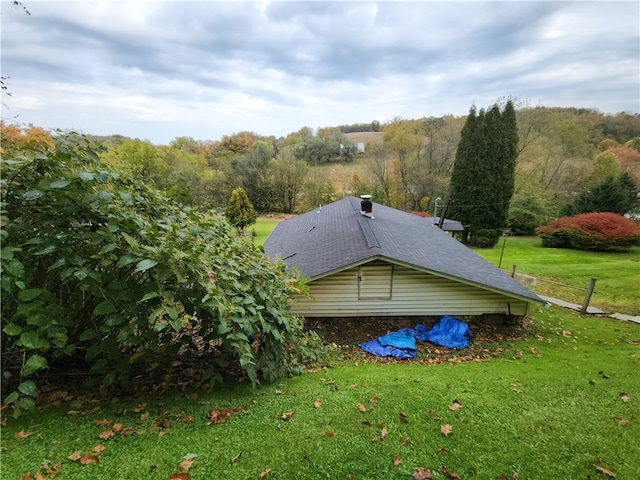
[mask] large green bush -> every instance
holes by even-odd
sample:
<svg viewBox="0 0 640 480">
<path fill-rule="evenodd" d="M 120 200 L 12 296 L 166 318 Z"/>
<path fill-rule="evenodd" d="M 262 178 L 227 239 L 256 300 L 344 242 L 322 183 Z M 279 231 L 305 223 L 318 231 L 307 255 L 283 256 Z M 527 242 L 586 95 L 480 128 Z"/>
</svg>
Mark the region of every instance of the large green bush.
<svg viewBox="0 0 640 480">
<path fill-rule="evenodd" d="M 82 139 L 69 135 L 58 138 L 56 149 L 13 153 L 3 160 L 2 177 L 1 283 L 2 293 L 2 368 L 4 401 L 19 409 L 32 408 L 38 374 L 50 367 L 94 372 L 105 384 L 130 382 L 134 373 L 162 365 L 164 361 L 195 354 L 206 359 L 205 379 L 217 380 L 229 369 L 241 370 L 254 384 L 296 372 L 304 361 L 314 356 L 313 339 L 302 332 L 302 321 L 288 310 L 289 295 L 295 288 L 282 263 L 271 262 L 250 240 L 239 238 L 227 222 L 205 217 L 176 205 L 138 178 L 109 170 Z"/>
<path fill-rule="evenodd" d="M 631 247 L 640 244 L 640 225 L 629 219 L 613 213 L 603 212 L 605 213 L 587 213 L 569 217 L 563 217 L 553 221 L 537 230 L 540 235 L 543 247 L 562 248 L 572 248 L 581 250 L 600 251 L 622 251 L 627 250 Z"/>
</svg>

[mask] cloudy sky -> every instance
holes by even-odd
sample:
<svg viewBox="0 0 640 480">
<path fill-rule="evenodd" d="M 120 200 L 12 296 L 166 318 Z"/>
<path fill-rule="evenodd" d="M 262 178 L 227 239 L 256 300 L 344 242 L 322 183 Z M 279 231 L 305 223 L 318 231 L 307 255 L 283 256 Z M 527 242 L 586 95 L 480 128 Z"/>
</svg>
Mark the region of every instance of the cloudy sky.
<svg viewBox="0 0 640 480">
<path fill-rule="evenodd" d="M 226 134 L 247 130 L 263 135 L 283 136 L 304 126 L 321 127 L 364 122 L 466 114 L 472 104 L 483 108 L 508 95 L 531 105 L 595 108 L 604 113 L 640 112 L 640 5 L 637 1 L 451 1 L 385 2 L 267 1 L 257 2 L 183 1 L 82 1 L 22 0 L 30 15 L 2 0 L 2 77 L 8 77 L 9 97 L 3 96 L 2 118 L 49 128 L 71 129 L 98 135 L 119 134 L 165 144 L 179 136 L 216 140 Z"/>
</svg>

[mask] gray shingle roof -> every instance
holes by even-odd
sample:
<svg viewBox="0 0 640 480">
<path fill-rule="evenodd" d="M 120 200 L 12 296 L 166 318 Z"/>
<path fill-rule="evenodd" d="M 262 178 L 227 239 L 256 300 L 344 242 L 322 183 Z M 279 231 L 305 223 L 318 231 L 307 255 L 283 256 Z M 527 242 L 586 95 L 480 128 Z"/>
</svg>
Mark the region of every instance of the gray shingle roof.
<svg viewBox="0 0 640 480">
<path fill-rule="evenodd" d="M 354 197 L 348 197 L 305 214 L 284 221 L 277 225 L 264 244 L 265 252 L 271 256 L 281 256 L 289 266 L 296 267 L 313 280 L 374 258 L 382 258 L 406 264 L 418 269 L 529 300 L 544 303 L 538 296 L 449 235 L 421 217 L 395 209 L 373 203 L 373 219 L 360 214 L 360 200 Z"/>
</svg>

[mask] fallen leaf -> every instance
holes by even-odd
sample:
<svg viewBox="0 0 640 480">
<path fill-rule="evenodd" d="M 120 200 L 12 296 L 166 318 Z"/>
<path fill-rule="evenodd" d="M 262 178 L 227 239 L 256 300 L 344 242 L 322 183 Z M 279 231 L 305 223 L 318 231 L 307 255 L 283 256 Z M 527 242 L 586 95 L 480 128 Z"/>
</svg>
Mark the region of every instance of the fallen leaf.
<svg viewBox="0 0 640 480">
<path fill-rule="evenodd" d="M 236 407 L 237 408 L 228 408 L 216 409 L 212 410 L 208 413 L 208 417 L 211 422 L 215 424 L 220 424 L 225 423 L 232 414 L 240 411 L 240 408 Z"/>
<path fill-rule="evenodd" d="M 626 426 L 630 425 L 630 421 L 626 419 L 622 418 L 618 417 L 620 418 L 617 418 L 617 422 L 619 426 Z"/>
<path fill-rule="evenodd" d="M 149 416 L 149 414 L 147 411 L 140 416 L 140 421 L 143 422 L 147 420 Z"/>
<path fill-rule="evenodd" d="M 179 468 L 180 470 L 185 471 L 192 467 L 194 460 L 194 458 L 186 458 L 179 463 Z"/>
<path fill-rule="evenodd" d="M 100 463 L 101 459 L 98 455 L 90 454 L 85 454 L 80 460 L 80 464 L 85 465 L 96 463 Z"/>
<path fill-rule="evenodd" d="M 569 331 L 563 331 L 562 334 L 565 338 L 569 338 L 572 337 L 572 333 Z"/>
<path fill-rule="evenodd" d="M 47 460 L 44 460 L 40 466 L 40 469 L 44 471 L 47 475 L 49 479 L 55 478 L 60 471 L 62 467 L 61 461 L 53 464 Z M 36 479 L 43 478 L 40 474 L 36 474 Z"/>
<path fill-rule="evenodd" d="M 359 411 L 363 413 L 366 412 L 366 408 L 363 404 L 359 403 L 358 403 L 357 407 Z"/>
<path fill-rule="evenodd" d="M 128 436 L 132 435 L 135 433 L 135 429 L 130 427 L 126 427 L 128 428 L 124 428 L 121 432 L 120 431 L 121 435 Z"/>
<path fill-rule="evenodd" d="M 456 411 L 460 410 L 462 407 L 462 406 L 457 399 L 455 400 L 454 400 L 453 404 L 448 407 L 449 410 Z"/>
<path fill-rule="evenodd" d="M 266 468 L 268 469 L 263 470 L 259 475 L 260 478 L 263 478 L 271 472 L 271 468 Z"/>
<path fill-rule="evenodd" d="M 327 432 L 326 430 L 324 434 L 326 438 L 332 438 L 336 435 L 331 431 L 327 430 Z"/>
<path fill-rule="evenodd" d="M 99 444 L 94 447 L 93 447 L 92 451 L 96 453 L 100 453 L 104 451 L 106 448 L 106 447 L 100 444 Z"/>
<path fill-rule="evenodd" d="M 180 418 L 180 422 L 188 424 L 193 423 L 194 419 L 193 415 L 191 415 L 189 416 Z"/>
<path fill-rule="evenodd" d="M 121 423 L 115 423 L 112 428 L 113 431 L 116 432 L 120 432 L 124 427 L 125 426 Z"/>
<path fill-rule="evenodd" d="M 531 347 L 531 353 L 537 358 L 541 357 L 541 356 L 538 351 L 535 347 Z"/>
<path fill-rule="evenodd" d="M 448 436 L 452 431 L 452 426 L 448 424 L 444 424 L 442 425 L 441 426 L 441 434 Z"/>
<path fill-rule="evenodd" d="M 432 473 L 430 469 L 425 469 L 420 467 L 417 471 L 413 473 L 413 476 L 414 480 L 426 480 L 431 479 L 433 478 Z"/>
<path fill-rule="evenodd" d="M 33 480 L 33 474 L 31 472 L 27 472 L 19 479 L 22 480 Z"/>
<path fill-rule="evenodd" d="M 380 433 L 380 438 L 383 439 L 385 438 L 388 433 L 388 430 L 386 428 L 382 428 L 382 429 Z"/>
<path fill-rule="evenodd" d="M 172 475 L 169 480 L 189 480 L 190 477 L 188 472 L 180 472 L 182 473 L 177 473 Z"/>
<path fill-rule="evenodd" d="M 622 391 L 619 395 L 621 399 L 624 403 L 627 403 L 629 400 L 629 398 L 627 394 L 623 392 Z"/>
<path fill-rule="evenodd" d="M 396 453 L 396 454 L 393 461 L 393 465 L 396 467 L 397 467 L 402 464 L 402 460 L 399 454 L 400 453 Z"/>
<path fill-rule="evenodd" d="M 516 393 L 523 393 L 523 390 L 516 388 L 512 388 L 510 389 Z"/>
<path fill-rule="evenodd" d="M 101 420 L 96 420 L 94 423 L 99 426 L 108 426 L 112 424 L 113 422 L 109 420 L 105 419 Z"/>
<path fill-rule="evenodd" d="M 290 419 L 294 414 L 294 412 L 292 411 L 288 412 L 285 412 L 281 414 L 280 418 L 285 421 Z"/>
<path fill-rule="evenodd" d="M 106 430 L 101 432 L 100 431 L 99 438 L 106 440 L 115 436 L 115 433 L 111 430 Z"/>
<path fill-rule="evenodd" d="M 70 460 L 75 462 L 76 461 L 80 460 L 80 457 L 81 459 L 83 455 L 81 451 L 73 451 L 67 458 Z"/>
<path fill-rule="evenodd" d="M 512 478 L 517 479 L 519 478 L 519 476 L 517 472 L 516 471 L 512 471 Z"/>
<path fill-rule="evenodd" d="M 408 436 L 403 436 L 400 441 L 400 445 L 405 446 L 408 442 L 410 439 L 410 437 Z"/>
<path fill-rule="evenodd" d="M 436 453 L 440 454 L 441 453 L 448 453 L 448 450 L 445 448 L 443 447 L 441 447 L 436 450 Z"/>
<path fill-rule="evenodd" d="M 376 403 L 380 401 L 381 399 L 381 398 L 377 396 L 374 396 L 369 399 L 370 404 L 371 403 Z"/>
<path fill-rule="evenodd" d="M 314 402 L 314 406 L 316 409 L 320 407 L 321 406 L 321 402 L 319 398 L 317 398 Z"/>
<path fill-rule="evenodd" d="M 231 457 L 230 463 L 234 463 L 238 460 L 239 460 L 242 454 L 242 452 L 239 452 L 239 453 L 232 458 Z"/>
<path fill-rule="evenodd" d="M 34 432 L 27 432 L 23 430 L 19 431 L 21 432 L 17 432 L 14 434 L 14 438 L 17 439 L 25 439 L 34 434 L 32 433 Z"/>
<path fill-rule="evenodd" d="M 617 476 L 614 473 L 608 469 L 603 467 L 599 465 L 594 465 L 594 466 L 596 469 L 597 470 L 605 475 L 613 477 Z"/>
<path fill-rule="evenodd" d="M 406 423 L 408 422 L 407 418 L 407 414 L 402 412 L 399 413 L 399 418 L 401 422 L 402 423 Z"/>
<path fill-rule="evenodd" d="M 444 465 L 440 468 L 444 476 L 449 480 L 461 480 L 461 478 L 457 473 L 453 472 L 449 473 L 447 469 Z"/>
</svg>

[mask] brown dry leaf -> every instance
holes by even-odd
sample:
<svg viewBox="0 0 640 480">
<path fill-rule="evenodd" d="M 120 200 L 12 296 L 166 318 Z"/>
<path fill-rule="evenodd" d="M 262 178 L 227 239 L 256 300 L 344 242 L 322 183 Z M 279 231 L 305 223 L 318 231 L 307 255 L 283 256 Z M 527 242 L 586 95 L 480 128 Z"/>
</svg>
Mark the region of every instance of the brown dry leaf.
<svg viewBox="0 0 640 480">
<path fill-rule="evenodd" d="M 181 471 L 185 471 L 192 467 L 194 460 L 194 458 L 189 458 L 182 460 L 179 464 L 179 468 Z"/>
<path fill-rule="evenodd" d="M 81 451 L 73 451 L 67 458 L 70 460 L 75 462 L 81 459 L 83 455 Z"/>
<path fill-rule="evenodd" d="M 48 480 L 47 478 L 39 473 L 36 473 L 34 479 L 35 480 Z"/>
<path fill-rule="evenodd" d="M 188 424 L 193 423 L 194 419 L 193 415 L 190 415 L 190 416 L 179 418 L 180 422 Z"/>
<path fill-rule="evenodd" d="M 357 407 L 360 412 L 364 413 L 366 412 L 366 408 L 363 404 L 359 403 L 358 403 Z"/>
<path fill-rule="evenodd" d="M 512 386 L 511 390 L 514 391 L 514 392 L 520 394 L 518 393 L 523 393 L 523 390 L 513 387 Z"/>
<path fill-rule="evenodd" d="M 27 472 L 19 479 L 22 480 L 33 480 L 33 474 L 31 472 Z"/>
<path fill-rule="evenodd" d="M 106 440 L 115 436 L 115 433 L 111 430 L 107 430 L 100 432 L 99 437 L 100 438 Z"/>
<path fill-rule="evenodd" d="M 231 458 L 230 463 L 235 463 L 241 457 L 242 453 L 243 452 L 239 452 L 238 454 Z"/>
<path fill-rule="evenodd" d="M 456 411 L 460 410 L 462 407 L 462 406 L 457 399 L 453 401 L 453 404 L 448 407 L 449 410 Z"/>
<path fill-rule="evenodd" d="M 121 423 L 115 423 L 112 428 L 113 431 L 116 432 L 120 432 L 124 427 L 125 426 Z"/>
<path fill-rule="evenodd" d="M 594 466 L 596 469 L 597 470 L 605 475 L 612 477 L 613 477 L 617 476 L 611 471 L 610 470 L 599 465 L 594 465 Z"/>
<path fill-rule="evenodd" d="M 403 412 L 400 412 L 399 414 L 399 418 L 401 422 L 402 423 L 406 423 L 408 422 L 407 418 L 407 414 Z"/>
<path fill-rule="evenodd" d="M 563 331 L 562 334 L 565 338 L 569 338 L 572 337 L 572 333 L 569 331 Z"/>
<path fill-rule="evenodd" d="M 414 480 L 428 480 L 433 478 L 432 473 L 430 469 L 425 469 L 421 467 L 419 467 L 417 471 L 413 473 L 413 476 Z"/>
<path fill-rule="evenodd" d="M 140 421 L 142 422 L 146 421 L 149 417 L 149 413 L 147 412 L 146 412 L 140 416 Z"/>
<path fill-rule="evenodd" d="M 143 411 L 146 407 L 146 403 L 141 403 L 143 404 L 140 404 L 135 408 L 133 410 L 134 413 L 139 413 Z"/>
<path fill-rule="evenodd" d="M 190 477 L 188 472 L 180 472 L 182 473 L 177 473 L 172 475 L 169 480 L 189 480 Z"/>
<path fill-rule="evenodd" d="M 80 460 L 81 465 L 86 465 L 96 463 L 100 463 L 101 459 L 98 455 L 90 454 L 85 454 Z"/>
<path fill-rule="evenodd" d="M 285 420 L 285 421 L 290 419 L 294 414 L 294 412 L 292 411 L 288 412 L 285 412 L 281 414 L 280 419 Z"/>
<path fill-rule="evenodd" d="M 407 444 L 410 439 L 410 437 L 408 436 L 403 436 L 400 440 L 400 445 L 404 446 L 407 445 Z"/>
<path fill-rule="evenodd" d="M 130 427 L 126 427 L 128 428 L 124 428 L 121 432 L 120 431 L 121 435 L 128 436 L 132 435 L 135 433 L 135 429 Z"/>
<path fill-rule="evenodd" d="M 231 415 L 231 414 L 239 412 L 241 408 L 235 407 L 237 408 L 228 408 L 216 409 L 212 410 L 208 413 L 208 417 L 211 423 L 218 424 L 225 423 Z"/>
<path fill-rule="evenodd" d="M 629 401 L 629 397 L 625 392 L 621 392 L 619 395 L 619 396 L 624 403 L 627 403 Z"/>
<path fill-rule="evenodd" d="M 15 433 L 14 436 L 15 439 L 25 439 L 34 434 L 32 433 L 34 432 L 27 432 L 23 430 L 20 431 Z"/>
<path fill-rule="evenodd" d="M 369 399 L 370 404 L 371 403 L 378 403 L 381 399 L 381 398 L 377 396 L 374 396 Z"/>
<path fill-rule="evenodd" d="M 452 431 L 452 426 L 448 424 L 444 424 L 442 425 L 441 426 L 441 434 L 448 436 Z"/>
<path fill-rule="evenodd" d="M 59 440 L 56 439 L 52 440 L 52 445 L 60 445 L 62 442 Z"/>
<path fill-rule="evenodd" d="M 396 453 L 396 454 L 393 461 L 393 465 L 396 467 L 400 466 L 402 464 L 402 460 L 399 454 L 400 453 Z"/>
<path fill-rule="evenodd" d="M 519 476 L 517 472 L 516 471 L 512 471 L 512 478 L 517 479 L 519 478 Z"/>
<path fill-rule="evenodd" d="M 619 426 L 626 426 L 630 425 L 630 421 L 626 419 L 622 418 L 618 417 L 620 418 L 617 418 L 617 422 Z"/>
<path fill-rule="evenodd" d="M 448 450 L 446 448 L 442 447 L 441 447 L 436 450 L 436 453 L 440 454 L 443 453 L 448 453 Z"/>
<path fill-rule="evenodd" d="M 113 422 L 109 420 L 105 419 L 101 419 L 103 420 L 96 420 L 94 423 L 99 426 L 108 426 L 112 424 Z"/>
<path fill-rule="evenodd" d="M 106 448 L 106 447 L 100 444 L 99 444 L 94 447 L 93 447 L 92 451 L 95 453 L 99 453 L 103 452 Z"/>
<path fill-rule="evenodd" d="M 46 460 L 40 465 L 40 469 L 44 471 L 47 475 L 49 479 L 55 478 L 60 471 L 62 467 L 61 461 L 53 464 Z M 41 476 L 38 474 L 36 474 L 36 479 Z"/>
<path fill-rule="evenodd" d="M 260 478 L 263 478 L 271 472 L 271 468 L 266 468 L 268 469 L 263 470 L 259 475 Z"/>
<path fill-rule="evenodd" d="M 336 435 L 331 431 L 327 430 L 327 432 L 326 430 L 324 434 L 326 438 L 332 438 Z"/>
<path fill-rule="evenodd" d="M 322 405 L 320 400 L 321 399 L 317 398 L 316 399 L 314 402 L 314 406 L 316 409 L 320 407 Z"/>
<path fill-rule="evenodd" d="M 461 478 L 457 473 L 453 472 L 448 472 L 447 468 L 443 465 L 441 468 L 441 470 L 444 476 L 449 480 L 461 480 Z"/>
<path fill-rule="evenodd" d="M 380 439 L 384 439 L 388 433 L 388 431 L 387 429 L 383 427 L 380 433 Z"/>
</svg>

